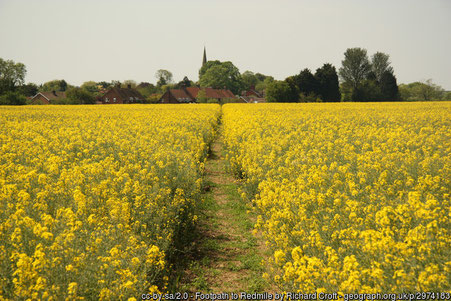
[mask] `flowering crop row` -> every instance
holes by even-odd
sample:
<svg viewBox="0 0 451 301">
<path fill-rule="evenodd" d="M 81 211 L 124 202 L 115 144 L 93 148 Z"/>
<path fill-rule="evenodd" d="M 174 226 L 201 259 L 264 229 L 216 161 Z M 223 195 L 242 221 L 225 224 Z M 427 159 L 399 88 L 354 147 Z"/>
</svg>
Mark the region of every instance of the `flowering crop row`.
<svg viewBox="0 0 451 301">
<path fill-rule="evenodd" d="M 117 299 L 138 298 L 141 294 L 162 290 L 167 283 L 168 257 L 182 247 L 184 237 L 196 220 L 195 206 L 199 199 L 203 168 L 209 144 L 213 138 L 220 109 L 218 105 L 139 105 L 135 106 L 20 107 L 0 107 L 0 299 Z"/>
<path fill-rule="evenodd" d="M 451 103 L 387 103 L 299 104 L 224 105 L 224 134 L 231 171 L 243 178 L 245 190 L 243 197 L 251 199 L 258 216 L 257 227 L 274 253 L 268 260 L 273 272 L 263 275 L 272 278 L 285 290 L 308 292 L 389 292 L 442 291 L 450 290 L 451 270 L 450 201 L 451 185 Z"/>
</svg>

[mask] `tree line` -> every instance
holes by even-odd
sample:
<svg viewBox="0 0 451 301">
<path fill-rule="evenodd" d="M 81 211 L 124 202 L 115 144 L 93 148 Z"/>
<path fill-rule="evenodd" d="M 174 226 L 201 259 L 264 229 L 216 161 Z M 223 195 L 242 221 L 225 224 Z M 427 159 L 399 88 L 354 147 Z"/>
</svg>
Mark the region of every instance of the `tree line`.
<svg viewBox="0 0 451 301">
<path fill-rule="evenodd" d="M 24 64 L 0 58 L 0 105 L 21 105 L 26 104 L 28 99 L 40 92 L 62 91 L 66 93 L 66 98 L 55 100 L 59 104 L 92 104 L 111 87 L 116 86 L 126 87 L 130 85 L 138 90 L 145 98 L 145 103 L 156 103 L 167 90 L 193 86 L 204 87 L 211 87 L 217 89 L 228 89 L 238 96 L 244 91 L 253 90 L 265 96 L 268 102 L 329 102 L 352 101 L 410 101 L 451 100 L 451 92 L 447 92 L 430 80 L 398 85 L 388 54 L 377 52 L 369 58 L 366 48 L 348 48 L 344 54 L 344 58 L 338 71 L 332 64 L 326 63 L 314 72 L 307 68 L 303 69 L 299 73 L 288 77 L 284 80 L 276 80 L 271 76 L 247 71 L 240 73 L 238 68 L 230 61 L 222 62 L 218 60 L 207 61 L 199 70 L 199 79 L 196 83 L 185 76 L 182 81 L 174 82 L 172 73 L 162 68 L 155 73 L 156 84 L 145 82 L 138 85 L 134 80 L 104 82 L 86 81 L 79 87 L 72 86 L 64 80 L 54 80 L 38 85 L 31 83 L 25 84 L 26 68 Z"/>
<path fill-rule="evenodd" d="M 337 72 L 333 65 L 326 63 L 313 74 L 309 69 L 304 69 L 298 74 L 288 77 L 283 81 L 276 81 L 267 87 L 266 94 L 268 102 L 328 102 L 351 101 L 367 102 L 372 101 L 418 101 L 441 100 L 451 100 L 451 92 L 445 92 L 440 86 L 433 84 L 431 80 L 424 82 L 416 82 L 406 85 L 398 85 L 394 70 L 390 62 L 388 54 L 377 52 L 369 58 L 366 49 L 360 48 L 348 48 L 344 54 L 342 65 Z"/>
</svg>

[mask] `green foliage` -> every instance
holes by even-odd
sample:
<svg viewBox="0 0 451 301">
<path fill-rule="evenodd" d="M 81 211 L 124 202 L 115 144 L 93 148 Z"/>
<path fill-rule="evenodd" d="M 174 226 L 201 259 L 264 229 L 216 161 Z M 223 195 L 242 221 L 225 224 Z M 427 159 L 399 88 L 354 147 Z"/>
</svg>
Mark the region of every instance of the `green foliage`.
<svg viewBox="0 0 451 301">
<path fill-rule="evenodd" d="M 382 79 L 382 75 L 386 72 L 393 74 L 393 67 L 390 66 L 389 55 L 382 52 L 377 52 L 372 56 L 371 61 L 371 70 L 376 78 L 376 79 L 379 83 Z"/>
<path fill-rule="evenodd" d="M 268 102 L 296 102 L 299 97 L 299 91 L 295 87 L 290 85 L 287 81 L 274 81 L 267 86 L 266 91 L 266 98 Z"/>
<path fill-rule="evenodd" d="M 259 78 L 259 81 L 256 86 L 256 90 L 261 92 L 266 90 L 267 86 L 271 83 L 274 82 L 274 78 L 271 76 L 267 76 L 261 81 L 258 75 L 260 74 L 258 73 L 257 72 L 256 77 Z"/>
<path fill-rule="evenodd" d="M 382 98 L 381 100 L 386 101 L 395 101 L 400 100 L 398 87 L 396 78 L 391 71 L 387 70 L 386 71 L 382 73 L 381 80 L 380 78 L 379 85 L 380 89 Z"/>
<path fill-rule="evenodd" d="M 408 84 L 407 85 L 403 84 L 399 86 L 400 97 L 404 100 L 411 101 L 423 101 L 440 100 L 444 98 L 442 97 L 447 95 L 444 92 L 443 88 L 433 83 L 431 79 L 430 79 L 425 82 L 416 82 Z"/>
<path fill-rule="evenodd" d="M 157 92 L 163 94 L 169 90 L 170 89 L 175 89 L 175 85 L 171 84 L 166 84 L 164 85 L 160 87 L 159 88 L 157 84 Z"/>
<path fill-rule="evenodd" d="M 108 82 L 102 81 L 97 83 L 102 89 L 106 89 L 111 87 L 112 85 L 113 84 Z"/>
<path fill-rule="evenodd" d="M 9 91 L 14 91 L 17 86 L 24 84 L 26 72 L 26 68 L 24 64 L 20 63 L 16 63 L 11 60 L 4 60 L 0 57 L 0 95 L 5 93 Z"/>
<path fill-rule="evenodd" d="M 214 60 L 212 61 L 208 61 L 200 68 L 199 73 L 199 79 L 204 75 L 207 70 L 216 65 L 221 65 L 222 63 L 218 60 Z"/>
<path fill-rule="evenodd" d="M 42 86 L 39 90 L 42 92 L 61 91 L 65 91 L 68 89 L 72 88 L 72 86 L 68 85 L 66 81 L 64 80 L 54 80 L 46 82 Z"/>
<path fill-rule="evenodd" d="M 342 102 L 347 102 L 352 101 L 352 94 L 353 90 L 352 86 L 348 83 L 340 83 L 340 87 L 341 99 Z"/>
<path fill-rule="evenodd" d="M 306 68 L 306 69 L 302 70 L 299 74 L 292 77 L 292 79 L 293 83 L 297 86 L 300 92 L 306 95 L 314 94 L 318 95 L 319 89 L 319 82 L 311 72 L 310 70 Z"/>
<path fill-rule="evenodd" d="M 136 88 L 137 84 L 136 81 L 132 80 L 126 80 L 122 83 L 121 88 L 128 88 L 129 84 L 131 87 L 132 88 Z"/>
<path fill-rule="evenodd" d="M 208 99 L 207 94 L 206 96 L 206 91 L 204 90 L 200 90 L 197 95 L 197 102 L 200 103 L 206 103 Z"/>
<path fill-rule="evenodd" d="M 393 68 L 390 66 L 389 55 L 381 52 L 376 52 L 372 57 L 371 64 L 368 59 L 366 50 L 361 48 L 350 48 L 345 53 L 345 58 L 342 62 L 342 66 L 339 73 L 343 82 L 342 89 L 343 99 L 346 101 L 395 101 L 400 99 L 396 78 L 393 73 Z"/>
<path fill-rule="evenodd" d="M 189 79 L 187 76 L 185 76 L 182 81 L 178 82 L 175 86 L 177 89 L 189 87 L 194 86 L 194 82 L 190 80 Z"/>
<path fill-rule="evenodd" d="M 173 82 L 173 74 L 169 71 L 164 69 L 160 69 L 156 71 L 155 76 L 158 80 L 157 86 L 161 86 L 167 84 L 169 84 Z"/>
<path fill-rule="evenodd" d="M 156 94 L 151 94 L 150 96 L 146 97 L 146 103 L 158 103 L 162 95 L 163 94 L 158 94 L 154 93 Z"/>
<path fill-rule="evenodd" d="M 371 69 L 371 65 L 368 58 L 366 49 L 358 48 L 348 48 L 344 54 L 345 58 L 342 62 L 342 66 L 339 70 L 339 74 L 343 82 L 350 84 L 353 88 L 357 88 L 367 77 Z"/>
<path fill-rule="evenodd" d="M 90 93 L 84 89 L 80 88 L 72 88 L 66 92 L 67 99 L 66 103 L 69 104 L 94 104 L 95 102 L 95 97 Z"/>
<path fill-rule="evenodd" d="M 141 93 L 145 98 L 147 98 L 153 94 L 157 93 L 159 91 L 157 87 L 156 88 L 153 84 L 149 84 L 144 87 L 140 88 L 137 88 L 137 91 Z"/>
<path fill-rule="evenodd" d="M 19 86 L 16 88 L 16 92 L 25 96 L 31 97 L 34 96 L 38 93 L 38 87 L 37 85 L 33 83 L 29 83 L 29 84 Z"/>
<path fill-rule="evenodd" d="M 356 87 L 352 89 L 352 94 L 351 99 L 352 101 L 363 102 L 368 102 L 379 101 L 383 98 L 380 87 L 379 86 L 377 82 L 373 80 L 365 80 Z"/>
<path fill-rule="evenodd" d="M 210 98 L 205 102 L 210 103 L 219 103 L 217 104 L 221 103 L 217 100 L 219 99 Z"/>
<path fill-rule="evenodd" d="M 335 68 L 333 65 L 326 63 L 320 68 L 316 69 L 315 77 L 318 83 L 318 88 L 317 92 L 320 97 L 323 101 L 330 102 L 339 102 L 341 99 L 338 76 Z"/>
<path fill-rule="evenodd" d="M 168 84 L 168 83 L 165 79 L 164 77 L 160 77 L 158 81 L 157 82 L 157 87 L 159 88 L 162 90 L 164 90 L 160 88 L 162 88 L 163 86 L 167 86 Z"/>
<path fill-rule="evenodd" d="M 302 102 L 334 101 L 335 102 L 340 101 L 341 97 L 339 86 L 338 76 L 335 67 L 330 64 L 324 64 L 322 67 L 317 69 L 315 75 L 307 68 L 303 70 L 298 74 L 287 78 L 285 81 L 289 84 L 294 92 L 294 86 L 300 93 L 297 97 L 293 97 L 293 99 L 298 99 Z"/>
<path fill-rule="evenodd" d="M 291 96 L 289 97 L 290 101 L 288 102 L 297 102 L 299 101 L 300 91 L 299 86 L 296 84 L 295 77 L 289 77 L 284 80 L 288 83 L 290 89 L 289 89 Z"/>
<path fill-rule="evenodd" d="M 209 61 L 201 68 L 200 73 L 199 83 L 201 87 L 209 87 L 217 89 L 228 89 L 235 94 L 239 94 L 243 90 L 244 84 L 238 68 L 236 67 L 230 62 Z"/>
<path fill-rule="evenodd" d="M 17 92 L 16 92 L 9 91 L 4 94 L 0 96 L 0 105 L 25 105 L 26 103 L 26 97 Z"/>
<path fill-rule="evenodd" d="M 112 80 L 111 85 L 111 86 L 116 87 L 121 86 L 121 82 L 117 80 Z"/>
<path fill-rule="evenodd" d="M 249 90 L 253 88 L 258 84 L 259 80 L 255 74 L 253 72 L 249 71 L 245 71 L 242 75 L 243 85 L 244 90 Z"/>
<path fill-rule="evenodd" d="M 99 93 L 99 87 L 100 85 L 93 81 L 86 81 L 88 82 L 84 82 L 80 87 L 90 93 L 94 94 Z"/>
<path fill-rule="evenodd" d="M 394 71 L 392 67 L 390 66 L 389 55 L 381 52 L 377 52 L 372 56 L 371 69 L 372 73 L 374 74 L 375 78 L 376 81 L 380 82 L 382 79 L 383 74 L 387 72 L 393 74 Z"/>
<path fill-rule="evenodd" d="M 299 96 L 299 102 L 322 102 L 322 100 L 319 96 L 314 93 L 307 94 L 303 93 L 300 93 Z"/>
</svg>

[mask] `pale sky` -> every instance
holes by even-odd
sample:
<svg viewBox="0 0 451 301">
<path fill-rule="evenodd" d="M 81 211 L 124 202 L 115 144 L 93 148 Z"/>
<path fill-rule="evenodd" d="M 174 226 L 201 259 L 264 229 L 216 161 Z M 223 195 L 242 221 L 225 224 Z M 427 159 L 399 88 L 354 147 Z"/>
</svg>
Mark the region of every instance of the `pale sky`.
<svg viewBox="0 0 451 301">
<path fill-rule="evenodd" d="M 175 81 L 181 80 L 185 75 L 196 82 L 202 59 L 203 47 L 206 46 L 208 60 L 232 61 L 242 73 L 247 70 L 273 76 L 281 80 L 306 68 L 314 71 L 325 63 L 332 63 L 339 70 L 346 48 L 359 47 L 367 49 L 369 56 L 378 51 L 389 54 L 399 84 L 430 79 L 447 90 L 451 90 L 451 0 L 273 0 L 121 0 L 0 0 L 0 58 L 25 63 L 27 70 L 26 81 L 39 84 L 54 79 L 64 79 L 70 84 L 79 85 L 88 80 L 100 81 L 125 80 L 156 82 L 155 73 L 158 69 L 166 69 L 173 73 Z"/>
</svg>

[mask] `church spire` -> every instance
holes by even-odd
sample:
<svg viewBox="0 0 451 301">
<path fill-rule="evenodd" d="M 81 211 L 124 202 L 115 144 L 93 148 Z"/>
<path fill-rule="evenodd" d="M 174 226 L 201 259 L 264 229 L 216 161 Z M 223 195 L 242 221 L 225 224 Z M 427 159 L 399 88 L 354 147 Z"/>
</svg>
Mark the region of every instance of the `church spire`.
<svg viewBox="0 0 451 301">
<path fill-rule="evenodd" d="M 206 64 L 207 60 L 206 53 L 206 49 L 204 45 L 204 48 L 203 59 L 202 66 L 204 66 Z"/>
</svg>

